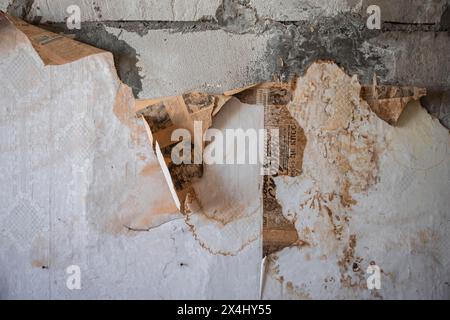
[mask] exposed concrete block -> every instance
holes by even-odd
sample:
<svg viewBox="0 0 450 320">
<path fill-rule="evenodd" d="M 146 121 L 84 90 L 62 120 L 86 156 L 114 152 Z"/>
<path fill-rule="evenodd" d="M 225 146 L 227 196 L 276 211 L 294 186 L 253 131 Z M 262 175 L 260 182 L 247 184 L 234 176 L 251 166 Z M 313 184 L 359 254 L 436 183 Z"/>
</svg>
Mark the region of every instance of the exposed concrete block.
<svg viewBox="0 0 450 320">
<path fill-rule="evenodd" d="M 446 88 L 450 87 L 450 66 L 448 63 L 448 52 L 450 52 L 450 42 L 447 33 L 416 32 L 412 33 L 400 32 L 387 32 L 369 41 L 377 46 L 386 48 L 392 54 L 386 55 L 386 61 L 390 61 L 388 67 L 391 71 L 384 81 L 431 88 Z"/>
<path fill-rule="evenodd" d="M 65 10 L 71 5 L 78 5 L 81 10 L 81 21 L 100 21 L 123 20 L 134 21 L 138 20 L 157 21 L 196 21 L 204 17 L 216 17 L 217 9 L 225 2 L 221 0 L 151 0 L 147 1 L 139 0 L 64 0 L 56 1 L 46 0 L 26 1 L 0 0 L 0 10 L 5 10 L 9 7 L 22 15 L 22 8 L 27 8 L 26 13 L 28 20 L 41 19 L 41 21 L 58 22 L 63 22 L 69 14 Z M 439 23 L 447 7 L 448 0 L 401 0 L 397 1 L 381 0 L 250 0 L 246 6 L 256 12 L 260 18 L 281 21 L 313 21 L 325 17 L 331 17 L 343 13 L 359 13 L 364 16 L 369 5 L 378 5 L 381 9 L 381 20 L 388 22 L 411 23 Z M 227 8 L 242 7 L 242 4 L 226 1 Z"/>
<path fill-rule="evenodd" d="M 175 33 L 170 30 L 150 30 L 142 37 L 136 33 L 117 28 L 107 27 L 113 38 L 117 37 L 136 51 L 139 73 L 143 77 L 139 95 L 142 98 L 176 95 L 188 90 L 198 90 L 215 93 L 257 82 L 270 80 L 273 74 L 280 74 L 281 71 L 274 67 L 282 53 L 270 54 L 268 44 L 274 42 L 274 35 L 270 32 L 259 35 L 249 34 L 231 34 L 221 30 L 209 30 L 201 32 Z M 352 43 L 352 54 L 338 47 L 324 56 L 320 46 L 308 55 L 304 55 L 302 50 L 309 50 L 309 42 L 301 43 L 289 37 L 286 41 L 299 44 L 283 53 L 290 59 L 283 59 L 285 67 L 292 74 L 303 74 L 305 68 L 310 64 L 310 60 L 328 58 L 346 66 L 349 73 L 357 73 L 363 83 L 369 83 L 374 71 L 380 78 L 381 83 L 417 86 L 437 90 L 450 89 L 450 71 L 444 52 L 450 52 L 450 44 L 446 33 L 419 32 L 411 33 L 394 31 L 383 33 L 371 39 L 363 40 L 356 46 Z M 358 65 L 358 60 L 348 60 L 349 56 L 361 56 L 362 65 Z M 282 46 L 276 42 L 275 46 Z M 375 67 L 371 65 L 375 60 Z"/>
<path fill-rule="evenodd" d="M 382 21 L 390 22 L 411 23 L 439 23 L 446 8 L 446 0 L 431 0 L 426 1 L 422 0 L 403 0 L 399 1 L 381 0 L 364 0 L 363 9 L 363 14 L 365 14 L 367 7 L 372 4 L 380 6 L 381 12 L 381 17 Z"/>
<path fill-rule="evenodd" d="M 220 93 L 227 90 L 257 82 L 271 77 L 265 73 L 264 56 L 268 34 L 258 35 L 249 34 L 241 35 L 227 33 L 221 30 L 210 30 L 202 32 L 180 33 L 173 33 L 168 30 L 151 30 L 142 37 L 135 33 L 109 27 L 107 31 L 117 35 L 119 40 L 123 40 L 135 49 L 139 59 L 138 66 L 141 70 L 143 91 L 138 95 L 142 98 L 176 95 L 191 90 L 199 90 L 214 93 Z"/>
<path fill-rule="evenodd" d="M 269 1 L 263 0 L 251 0 L 251 4 L 256 10 L 260 18 L 267 18 L 279 21 L 300 21 L 313 20 L 323 16 L 334 16 L 343 12 L 358 11 L 361 6 L 361 1 L 355 0 L 275 0 Z"/>
<path fill-rule="evenodd" d="M 439 23 L 442 15 L 445 10 L 446 0 L 422 1 L 424 0 L 403 0 L 399 1 L 379 0 L 312 0 L 274 0 L 270 1 L 262 0 L 251 0 L 251 4 L 261 18 L 267 18 L 279 21 L 310 21 L 325 17 L 335 16 L 341 13 L 360 13 L 365 17 L 367 8 L 372 4 L 380 6 L 382 21 L 398 22 L 405 23 Z"/>
<path fill-rule="evenodd" d="M 426 32 L 416 32 L 412 33 L 398 32 L 389 32 L 369 41 L 378 48 L 384 47 L 390 53 L 385 55 L 384 62 L 390 71 L 382 80 L 384 83 L 405 84 L 416 86 L 426 87 L 428 92 L 427 96 L 421 99 L 422 105 L 427 109 L 429 113 L 438 118 L 445 127 L 450 128 L 450 67 L 448 63 L 448 52 L 450 52 L 450 42 L 447 33 L 443 32 L 436 33 Z"/>
<path fill-rule="evenodd" d="M 29 14 L 28 18 L 31 19 L 41 16 L 43 21 L 58 22 L 62 22 L 69 15 L 65 10 L 71 5 L 78 5 L 81 10 L 81 21 L 133 20 L 170 21 L 195 21 L 207 16 L 214 16 L 217 9 L 220 4 L 221 0 L 149 0 L 145 1 L 139 0 L 129 0 L 125 1 L 121 0 L 61 0 L 57 1 L 47 0 L 36 0 L 33 4 L 32 9 Z"/>
</svg>

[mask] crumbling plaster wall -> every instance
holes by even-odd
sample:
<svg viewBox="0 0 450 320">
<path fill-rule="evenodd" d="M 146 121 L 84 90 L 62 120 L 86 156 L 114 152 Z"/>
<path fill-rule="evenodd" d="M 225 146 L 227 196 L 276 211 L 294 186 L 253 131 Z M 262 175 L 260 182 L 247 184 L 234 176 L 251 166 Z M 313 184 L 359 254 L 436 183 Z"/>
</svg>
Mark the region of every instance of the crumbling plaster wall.
<svg viewBox="0 0 450 320">
<path fill-rule="evenodd" d="M 0 0 L 0 7 L 36 23 L 46 24 L 51 29 L 76 34 L 77 39 L 114 52 L 121 79 L 133 88 L 134 94 L 142 98 L 171 95 L 194 89 L 211 92 L 219 92 L 244 85 L 276 78 L 286 79 L 295 74 L 302 75 L 310 63 L 317 59 L 332 59 L 351 74 L 358 74 L 362 83 L 370 82 L 374 71 L 380 78 L 380 83 L 391 84 L 405 84 L 426 87 L 430 94 L 421 102 L 449 128 L 450 75 L 449 50 L 450 0 L 421 1 L 355 0 L 314 1 L 308 0 L 213 0 L 140 1 L 72 0 L 55 1 L 43 0 Z M 80 5 L 82 22 L 82 30 L 68 30 L 64 22 L 67 15 L 64 9 L 73 4 Z M 380 5 L 383 23 L 382 30 L 368 30 L 366 26 L 366 9 L 371 4 Z"/>
<path fill-rule="evenodd" d="M 113 52 L 120 79 L 133 89 L 135 96 L 145 98 L 173 95 L 192 89 L 215 93 L 274 78 L 285 80 L 296 74 L 301 75 L 315 59 L 330 59 L 335 61 L 350 74 L 358 74 L 362 83 L 370 83 L 373 73 L 378 74 L 380 83 L 410 85 L 426 87 L 430 93 L 421 103 L 446 126 L 450 127 L 450 76 L 449 51 L 450 1 L 367 1 L 345 0 L 323 1 L 236 0 L 206 1 L 199 0 L 151 1 L 102 1 L 0 0 L 1 9 L 53 30 L 75 35 L 77 39 Z M 110 270 L 96 270 L 95 277 L 87 280 L 87 290 L 82 292 L 68 292 L 64 289 L 30 291 L 29 297 L 177 298 L 258 298 L 259 244 L 254 243 L 244 249 L 238 256 L 210 256 L 192 237 L 183 221 L 175 221 L 149 232 L 144 232 L 135 237 L 111 240 L 106 247 L 113 262 L 118 250 L 128 258 Z M 80 6 L 83 20 L 81 30 L 68 30 L 65 25 L 65 8 L 72 3 Z M 380 4 L 383 22 L 382 30 L 368 30 L 365 25 L 367 16 L 365 10 L 369 4 Z M 239 265 L 244 262 L 252 265 L 246 270 L 255 270 L 254 274 L 241 274 L 224 287 L 221 275 L 213 276 L 216 270 L 229 270 L 231 275 L 239 275 Z M 48 279 L 65 278 L 63 273 L 39 279 L 44 286 Z M 192 289 L 177 291 L 171 290 L 181 279 L 183 287 Z M 192 283 L 189 278 L 199 279 L 198 274 L 204 274 L 204 282 Z M 152 248 L 156 245 L 165 254 L 152 255 Z M 12 288 L 11 298 L 23 289 Z M 131 276 L 131 282 L 119 279 Z M 150 254 L 146 257 L 142 255 L 143 249 Z M 237 286 L 243 283 L 245 287 L 238 290 Z M 146 273 L 152 274 L 144 281 Z"/>
</svg>

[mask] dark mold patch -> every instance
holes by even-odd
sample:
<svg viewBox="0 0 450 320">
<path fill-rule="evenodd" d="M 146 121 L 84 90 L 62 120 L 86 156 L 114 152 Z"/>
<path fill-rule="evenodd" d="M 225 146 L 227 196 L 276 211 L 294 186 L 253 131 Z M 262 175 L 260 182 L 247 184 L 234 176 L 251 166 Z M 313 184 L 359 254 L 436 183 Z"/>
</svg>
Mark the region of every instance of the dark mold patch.
<svg viewBox="0 0 450 320">
<path fill-rule="evenodd" d="M 131 47 L 127 42 L 108 32 L 103 23 L 83 23 L 81 30 L 71 30 L 69 32 L 76 35 L 76 40 L 89 44 L 96 47 L 113 53 L 115 65 L 120 79 L 127 85 L 132 88 L 133 93 L 136 98 L 142 90 L 142 81 L 143 77 L 138 72 L 142 69 L 137 66 L 139 59 L 135 48 Z M 54 32 L 58 32 L 69 33 L 65 24 L 58 23 L 58 24 L 41 25 L 41 26 Z"/>
<path fill-rule="evenodd" d="M 364 18 L 357 15 L 344 14 L 334 17 L 323 17 L 319 23 L 299 22 L 285 24 L 275 23 L 274 35 L 269 41 L 267 47 L 267 59 L 271 64 L 271 74 L 285 81 L 297 75 L 303 75 L 310 64 L 317 60 L 330 60 L 334 61 L 347 72 L 353 74 L 358 74 L 362 83 L 368 83 L 372 77 L 374 72 L 382 78 L 389 73 L 382 62 L 382 57 L 377 50 L 372 50 L 370 45 L 363 46 L 365 41 L 377 36 L 381 32 L 367 29 Z"/>
</svg>

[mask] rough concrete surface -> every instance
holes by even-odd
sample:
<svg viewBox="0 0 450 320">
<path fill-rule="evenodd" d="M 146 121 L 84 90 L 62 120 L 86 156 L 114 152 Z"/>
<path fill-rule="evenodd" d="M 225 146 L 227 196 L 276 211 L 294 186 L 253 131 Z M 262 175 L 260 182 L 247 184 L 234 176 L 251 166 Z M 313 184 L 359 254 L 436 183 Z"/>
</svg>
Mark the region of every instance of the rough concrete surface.
<svg viewBox="0 0 450 320">
<path fill-rule="evenodd" d="M 280 0 L 276 1 L 252 0 L 251 4 L 256 10 L 260 17 L 281 21 L 316 20 L 325 17 L 335 16 L 344 13 L 359 13 L 365 15 L 368 5 L 376 5 L 380 6 L 382 15 L 382 20 L 386 21 L 402 23 L 438 23 L 445 9 L 446 0 L 428 1 L 416 0 L 412 1 L 368 0 L 304 0 L 300 1 L 296 0 Z"/>
<path fill-rule="evenodd" d="M 174 33 L 164 30 L 152 30 L 146 35 L 142 36 L 115 28 L 107 28 L 106 30 L 136 49 L 136 53 L 139 57 L 138 67 L 142 76 L 142 90 L 139 94 L 140 98 L 176 95 L 181 92 L 194 90 L 209 91 L 214 93 L 223 92 L 246 84 L 250 84 L 268 77 L 270 75 L 264 73 L 267 66 L 263 58 L 268 35 L 238 35 L 227 33 L 221 30 L 217 30 L 183 34 Z M 234 63 L 223 63 L 227 61 Z M 246 78 L 250 82 L 245 82 Z"/>
<path fill-rule="evenodd" d="M 62 0 L 54 1 L 50 0 L 22 1 L 12 0 L 14 1 L 2 1 L 10 4 L 12 9 L 16 6 L 28 6 L 27 12 L 27 17 L 31 19 L 38 18 L 43 21 L 64 22 L 68 14 L 66 10 L 69 6 L 74 5 L 79 6 L 81 10 L 81 21 L 127 20 L 146 20 L 169 21 L 194 21 L 205 17 L 214 16 L 216 10 L 220 3 L 220 0 L 183 0 L 163 1 L 153 0 L 149 1 L 135 0 L 121 1 L 123 0 L 99 0 L 93 1 L 87 0 Z M 7 6 L 3 3 L 3 7 Z"/>
<path fill-rule="evenodd" d="M 449 127 L 447 110 L 439 103 L 450 89 L 448 74 L 448 58 L 450 9 L 449 1 L 379 1 L 383 23 L 382 30 L 367 30 L 367 2 L 343 0 L 313 4 L 309 1 L 273 1 L 242 1 L 223 0 L 215 10 L 210 10 L 209 17 L 197 17 L 168 19 L 163 10 L 156 11 L 160 16 L 123 19 L 97 18 L 97 22 L 85 22 L 80 30 L 67 30 L 66 25 L 59 22 L 64 19 L 50 16 L 41 18 L 32 13 L 35 3 L 28 1 L 16 1 L 9 5 L 3 4 L 9 11 L 33 21 L 44 21 L 47 29 L 76 34 L 77 39 L 113 52 L 121 80 L 133 88 L 134 96 L 151 97 L 180 93 L 184 90 L 199 89 L 210 92 L 220 92 L 224 89 L 277 78 L 285 80 L 294 75 L 301 75 L 310 64 L 317 59 L 329 59 L 336 62 L 351 74 L 358 74 L 362 83 L 370 83 L 375 72 L 382 84 L 422 85 L 433 91 L 433 99 L 424 99 L 425 107 Z M 146 11 L 142 3 L 130 4 L 122 12 Z M 80 4 L 83 12 L 96 6 L 87 1 Z M 46 9 L 61 13 L 61 8 L 51 5 Z M 196 47 L 198 41 L 203 44 Z M 222 54 L 214 54 L 215 50 Z"/>
<path fill-rule="evenodd" d="M 76 5 L 80 7 L 82 21 L 138 21 L 142 20 L 159 21 L 194 21 L 219 15 L 224 12 L 239 11 L 239 19 L 244 22 L 258 19 L 268 19 L 278 21 L 310 21 L 351 12 L 366 15 L 366 8 L 370 5 L 379 5 L 382 9 L 382 21 L 405 23 L 439 23 L 440 19 L 446 8 L 446 0 L 423 1 L 419 0 L 402 0 L 398 1 L 380 0 L 272 0 L 177 0 L 153 1 L 131 0 L 127 1 L 117 0 L 61 0 L 57 1 L 47 0 L 1 0 L 0 9 L 9 8 L 18 12 L 25 13 L 30 20 L 39 19 L 52 22 L 63 22 L 67 16 L 66 8 L 71 5 Z"/>
</svg>

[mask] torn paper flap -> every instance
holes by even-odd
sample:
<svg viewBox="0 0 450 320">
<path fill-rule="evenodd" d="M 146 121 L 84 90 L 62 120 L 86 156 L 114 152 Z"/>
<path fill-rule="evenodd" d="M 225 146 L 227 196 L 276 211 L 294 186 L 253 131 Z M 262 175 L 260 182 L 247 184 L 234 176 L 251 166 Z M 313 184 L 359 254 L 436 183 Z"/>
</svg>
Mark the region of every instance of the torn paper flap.
<svg viewBox="0 0 450 320">
<path fill-rule="evenodd" d="M 145 117 L 141 116 L 153 150 L 156 156 L 162 172 L 163 172 L 164 177 L 167 184 L 171 193 L 171 195 L 178 210 L 182 211 L 181 208 L 181 202 L 180 198 L 183 199 L 185 194 L 182 194 L 175 189 L 175 185 L 172 178 L 168 165 L 171 162 L 166 159 L 161 150 L 159 142 L 155 139 L 150 128 L 148 121 L 146 121 Z"/>
<path fill-rule="evenodd" d="M 149 123 L 151 129 L 154 134 L 158 131 L 173 126 L 189 130 L 193 135 L 194 131 L 194 121 L 203 121 L 203 132 L 211 126 L 212 118 L 231 97 L 227 97 L 222 95 L 211 95 L 203 93 L 192 92 L 181 95 L 183 96 L 167 97 L 158 99 L 140 100 L 136 100 L 135 110 L 138 115 L 143 115 Z"/>
<path fill-rule="evenodd" d="M 365 100 L 369 105 L 372 111 L 376 113 L 378 117 L 392 125 L 395 125 L 406 106 L 410 101 L 417 100 L 426 95 L 426 88 L 408 87 L 386 86 L 371 85 L 373 86 L 361 86 L 361 98 Z"/>
<path fill-rule="evenodd" d="M 224 92 L 224 96 L 235 96 L 237 94 L 260 85 L 261 84 L 253 84 L 243 87 L 230 90 Z"/>
<path fill-rule="evenodd" d="M 162 153 L 158 143 L 155 144 L 155 148 L 154 150 L 161 168 L 170 191 L 174 201 L 177 208 L 177 209 L 181 211 L 181 204 L 180 199 L 175 188 L 169 169 Z"/>
<path fill-rule="evenodd" d="M 201 178 L 203 171 L 203 166 L 200 164 L 175 164 L 172 160 L 172 150 L 182 142 L 172 139 L 172 135 L 176 129 L 187 129 L 191 135 L 191 143 L 193 144 L 195 140 L 195 121 L 200 122 L 202 151 L 204 146 L 203 135 L 212 124 L 212 118 L 231 97 L 227 97 L 219 95 L 211 95 L 203 93 L 192 92 L 179 96 L 147 100 L 140 100 L 136 102 L 135 108 L 137 112 L 144 120 L 148 129 L 148 135 L 163 171 L 175 202 L 179 210 L 183 213 L 185 212 L 185 201 L 188 194 L 195 198 L 191 184 L 192 179 Z M 197 158 L 193 153 L 197 151 L 193 147 L 191 159 Z"/>
<path fill-rule="evenodd" d="M 186 201 L 189 196 L 192 200 L 196 198 L 195 192 L 192 187 L 191 182 L 196 178 L 200 178 L 203 173 L 203 166 L 194 164 L 174 164 L 171 159 L 171 154 L 172 148 L 170 147 L 160 148 L 158 142 L 155 142 L 154 150 L 163 173 L 170 190 L 173 199 L 178 210 L 182 213 L 186 213 Z"/>
<path fill-rule="evenodd" d="M 235 90 L 234 95 L 237 98 L 243 103 L 255 105 L 287 105 L 291 101 L 293 88 L 293 83 L 271 82 L 263 83 L 240 89 Z"/>
<path fill-rule="evenodd" d="M 157 104 L 162 103 L 166 100 L 169 100 L 174 98 L 176 97 L 163 97 L 165 98 L 145 99 L 136 99 L 134 109 L 137 115 L 141 115 L 147 108 L 152 107 L 152 106 Z"/>
<path fill-rule="evenodd" d="M 57 34 L 37 27 L 17 18 L 0 12 L 0 19 L 7 19 L 28 37 L 32 45 L 43 61 L 45 65 L 60 65 L 76 61 L 87 56 L 102 53 L 106 53 L 108 52 L 74 40 L 69 37 L 62 34 Z"/>
<path fill-rule="evenodd" d="M 195 92 L 184 94 L 180 96 L 148 100 L 141 100 L 136 103 L 136 109 L 148 125 L 149 137 L 155 151 L 160 153 L 159 160 L 164 172 L 169 172 L 166 178 L 177 206 L 184 213 L 186 208 L 184 203 L 188 195 L 194 200 L 196 196 L 190 184 L 192 180 L 202 176 L 202 165 L 175 165 L 171 160 L 171 153 L 179 142 L 172 140 L 172 133 L 179 128 L 187 129 L 193 136 L 194 132 L 194 121 L 202 121 L 202 135 L 212 124 L 212 117 L 220 111 L 224 104 L 232 98 L 231 96 L 218 96 Z M 291 99 L 291 83 L 264 83 L 237 91 L 237 97 L 241 102 L 254 105 L 264 105 L 264 126 L 267 131 L 267 143 L 271 144 L 275 142 L 277 147 L 267 146 L 267 150 L 275 154 L 269 153 L 266 157 L 279 159 L 274 174 L 296 176 L 301 173 L 303 152 L 306 142 L 303 131 L 292 117 L 286 106 Z M 274 131 L 277 136 L 275 141 Z"/>
</svg>

